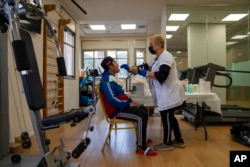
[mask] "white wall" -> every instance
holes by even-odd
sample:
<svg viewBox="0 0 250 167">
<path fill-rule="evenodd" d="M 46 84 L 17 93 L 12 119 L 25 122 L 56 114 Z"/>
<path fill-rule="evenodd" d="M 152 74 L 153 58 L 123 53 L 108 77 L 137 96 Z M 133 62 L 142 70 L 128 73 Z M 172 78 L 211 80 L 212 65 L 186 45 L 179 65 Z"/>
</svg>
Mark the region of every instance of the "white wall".
<svg viewBox="0 0 250 167">
<path fill-rule="evenodd" d="M 209 63 L 214 63 L 225 67 L 226 65 L 226 28 L 224 24 L 209 24 L 208 26 L 204 24 L 190 24 L 187 29 L 188 33 L 188 67 L 193 67 Z"/>
<path fill-rule="evenodd" d="M 76 23 L 75 41 L 75 42 L 75 77 L 77 78 L 70 80 L 64 80 L 64 107 L 65 111 L 69 110 L 73 108 L 79 108 L 79 80 L 78 71 L 80 68 L 80 60 L 79 60 L 81 56 L 81 44 L 79 32 L 79 28 L 76 28 L 80 26 Z"/>
</svg>

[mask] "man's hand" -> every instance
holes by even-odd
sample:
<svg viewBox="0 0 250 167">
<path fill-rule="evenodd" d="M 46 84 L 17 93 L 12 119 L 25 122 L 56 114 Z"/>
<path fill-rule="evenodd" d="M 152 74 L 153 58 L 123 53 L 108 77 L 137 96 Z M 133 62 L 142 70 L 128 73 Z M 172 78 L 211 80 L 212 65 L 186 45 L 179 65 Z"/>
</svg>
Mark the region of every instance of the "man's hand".
<svg viewBox="0 0 250 167">
<path fill-rule="evenodd" d="M 127 64 L 123 64 L 119 67 L 122 68 L 128 71 L 130 70 L 130 68 Z"/>
<path fill-rule="evenodd" d="M 134 107 L 133 106 L 137 107 L 141 106 L 136 102 L 131 102 L 130 105 L 130 107 Z"/>
<path fill-rule="evenodd" d="M 143 69 L 141 70 L 140 70 L 139 74 L 142 76 L 146 77 L 147 76 L 147 72 L 149 71 Z"/>
</svg>

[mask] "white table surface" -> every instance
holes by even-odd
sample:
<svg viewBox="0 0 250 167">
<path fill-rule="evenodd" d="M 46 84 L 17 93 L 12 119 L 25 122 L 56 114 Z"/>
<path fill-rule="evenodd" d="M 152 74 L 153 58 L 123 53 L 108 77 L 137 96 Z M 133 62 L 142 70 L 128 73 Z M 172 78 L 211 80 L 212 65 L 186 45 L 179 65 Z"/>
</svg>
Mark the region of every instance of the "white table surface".
<svg viewBox="0 0 250 167">
<path fill-rule="evenodd" d="M 210 108 L 211 106 L 211 110 L 220 114 L 222 114 L 221 111 L 221 101 L 219 97 L 218 97 L 216 93 L 210 92 L 212 93 L 185 93 L 187 97 L 186 103 L 194 103 L 199 102 L 197 103 L 205 102 Z M 127 95 L 135 101 L 141 104 L 149 105 L 153 105 L 153 100 L 151 94 L 140 95 L 138 94 L 129 94 Z"/>
<path fill-rule="evenodd" d="M 199 102 L 197 103 L 205 102 L 210 108 L 211 106 L 211 111 L 218 112 L 216 113 L 222 114 L 221 111 L 221 101 L 219 97 L 218 97 L 216 93 L 210 92 L 212 93 L 185 93 L 187 97 L 187 102 L 190 103 L 194 103 Z"/>
</svg>

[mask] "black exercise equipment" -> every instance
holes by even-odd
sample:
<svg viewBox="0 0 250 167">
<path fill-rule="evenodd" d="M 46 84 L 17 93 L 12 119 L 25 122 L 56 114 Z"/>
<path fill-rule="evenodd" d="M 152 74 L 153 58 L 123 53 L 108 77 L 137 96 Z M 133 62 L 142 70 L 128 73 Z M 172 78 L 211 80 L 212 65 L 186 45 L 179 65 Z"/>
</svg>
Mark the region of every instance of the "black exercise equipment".
<svg viewBox="0 0 250 167">
<path fill-rule="evenodd" d="M 93 106 L 91 106 L 84 109 L 72 109 L 68 112 L 66 112 L 62 114 L 51 116 L 41 120 L 41 129 L 46 130 L 54 128 L 58 128 L 60 124 L 61 123 L 73 121 L 74 123 L 78 123 L 82 120 L 88 117 L 89 111 L 90 109 L 92 113 L 93 110 L 95 109 L 91 108 Z"/>
<path fill-rule="evenodd" d="M 78 158 L 85 149 L 86 149 L 90 142 L 90 140 L 91 139 L 87 138 L 85 139 L 77 145 L 77 146 L 72 152 L 72 157 L 74 158 Z"/>
<path fill-rule="evenodd" d="M 52 128 L 59 127 L 59 123 L 71 120 L 78 122 L 85 118 L 87 112 L 87 123 L 84 129 L 84 136 L 80 139 L 80 143 L 76 149 L 75 157 L 79 157 L 90 142 L 90 140 L 87 135 L 88 131 L 92 131 L 94 127 L 90 126 L 92 116 L 95 111 L 95 107 L 90 106 L 82 110 L 74 109 L 69 112 L 62 115 L 47 118 L 42 120 L 40 111 L 45 105 L 45 98 L 43 94 L 43 89 L 38 68 L 38 66 L 32 40 L 29 32 L 20 28 L 17 10 L 18 5 L 15 0 L 11 0 L 7 1 L 0 1 L 0 26 L 1 32 L 6 32 L 6 26 L 9 24 L 12 37 L 12 43 L 17 69 L 20 74 L 26 100 L 29 108 L 29 112 L 37 142 L 39 151 L 39 155 L 24 155 L 14 154 L 9 157 L 8 152 L 5 152 L 5 147 L 3 156 L 1 152 L 0 166 L 12 166 L 16 164 L 19 166 L 32 167 L 36 166 L 41 167 L 46 167 L 57 166 L 58 162 L 62 166 L 79 166 L 79 163 L 70 163 L 66 164 L 63 146 L 62 144 L 57 147 L 60 155 L 59 161 L 50 153 L 49 146 L 50 140 L 47 139 L 45 131 Z M 64 60 L 61 54 L 60 46 L 55 34 L 53 27 L 45 16 L 41 6 L 41 0 L 23 0 L 17 2 L 22 4 L 26 10 L 26 16 L 32 19 L 36 19 L 40 18 L 44 20 L 47 25 L 51 35 L 56 42 L 57 50 L 58 75 L 63 76 L 67 75 Z M 29 135 L 25 132 L 20 135 L 23 141 L 23 145 L 26 149 L 31 146 Z M 9 145 L 9 140 L 6 136 L 6 140 L 2 140 L 8 142 L 5 144 Z M 2 117 L 2 112 L 0 112 L 0 113 Z M 4 138 L 4 135 L 0 136 Z"/>
<path fill-rule="evenodd" d="M 233 125 L 230 130 L 230 134 L 237 140 L 241 143 L 249 147 L 250 147 L 250 123 L 243 123 L 245 124 L 241 124 Z"/>
<path fill-rule="evenodd" d="M 12 154 L 11 161 L 12 162 L 15 164 L 15 163 L 19 163 L 21 160 L 21 156 L 18 154 L 14 154 L 13 156 Z"/>
<path fill-rule="evenodd" d="M 26 132 L 22 132 L 20 137 L 21 137 L 22 142 L 22 146 L 25 150 L 26 149 L 30 148 L 32 143 L 31 142 L 30 136 L 29 136 L 28 132 L 24 131 Z"/>
<path fill-rule="evenodd" d="M 208 64 L 196 67 L 187 70 L 182 72 L 181 77 L 183 79 L 189 79 L 189 83 L 195 84 L 199 84 L 199 79 L 204 79 L 204 81 L 210 81 L 211 83 L 211 88 L 213 87 L 226 88 L 230 87 L 232 83 L 232 79 L 229 72 L 235 72 L 250 73 L 250 72 L 244 71 L 234 71 L 226 70 L 225 67 L 220 66 L 212 63 L 208 63 Z M 210 110 L 210 107 L 205 104 L 204 121 L 207 123 L 213 123 L 234 122 L 246 122 L 250 121 L 250 109 L 248 108 L 241 107 L 237 105 L 221 105 L 221 114 L 218 113 Z M 197 123 L 197 120 L 201 118 L 203 116 L 199 114 L 200 108 L 201 107 L 196 104 L 189 104 L 184 108 L 183 112 L 184 118 L 192 121 L 193 122 Z M 221 85 L 214 83 L 214 81 L 216 76 L 222 76 L 227 78 L 228 83 L 225 85 Z"/>
<path fill-rule="evenodd" d="M 30 70 L 30 66 L 28 56 L 27 49 L 25 41 L 21 40 L 17 40 L 12 42 L 12 45 L 14 52 L 16 62 L 17 70 L 19 71 L 26 70 Z"/>
</svg>

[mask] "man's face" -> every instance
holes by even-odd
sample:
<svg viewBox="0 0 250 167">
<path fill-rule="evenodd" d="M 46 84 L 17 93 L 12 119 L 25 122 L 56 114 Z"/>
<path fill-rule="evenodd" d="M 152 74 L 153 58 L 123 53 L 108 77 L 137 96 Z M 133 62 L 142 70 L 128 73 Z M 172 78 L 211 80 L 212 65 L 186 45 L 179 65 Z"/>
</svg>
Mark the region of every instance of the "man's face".
<svg viewBox="0 0 250 167">
<path fill-rule="evenodd" d="M 109 68 L 110 72 L 111 72 L 115 74 L 115 73 L 119 73 L 120 71 L 120 69 L 118 63 L 115 61 L 113 61 L 109 66 Z"/>
</svg>

